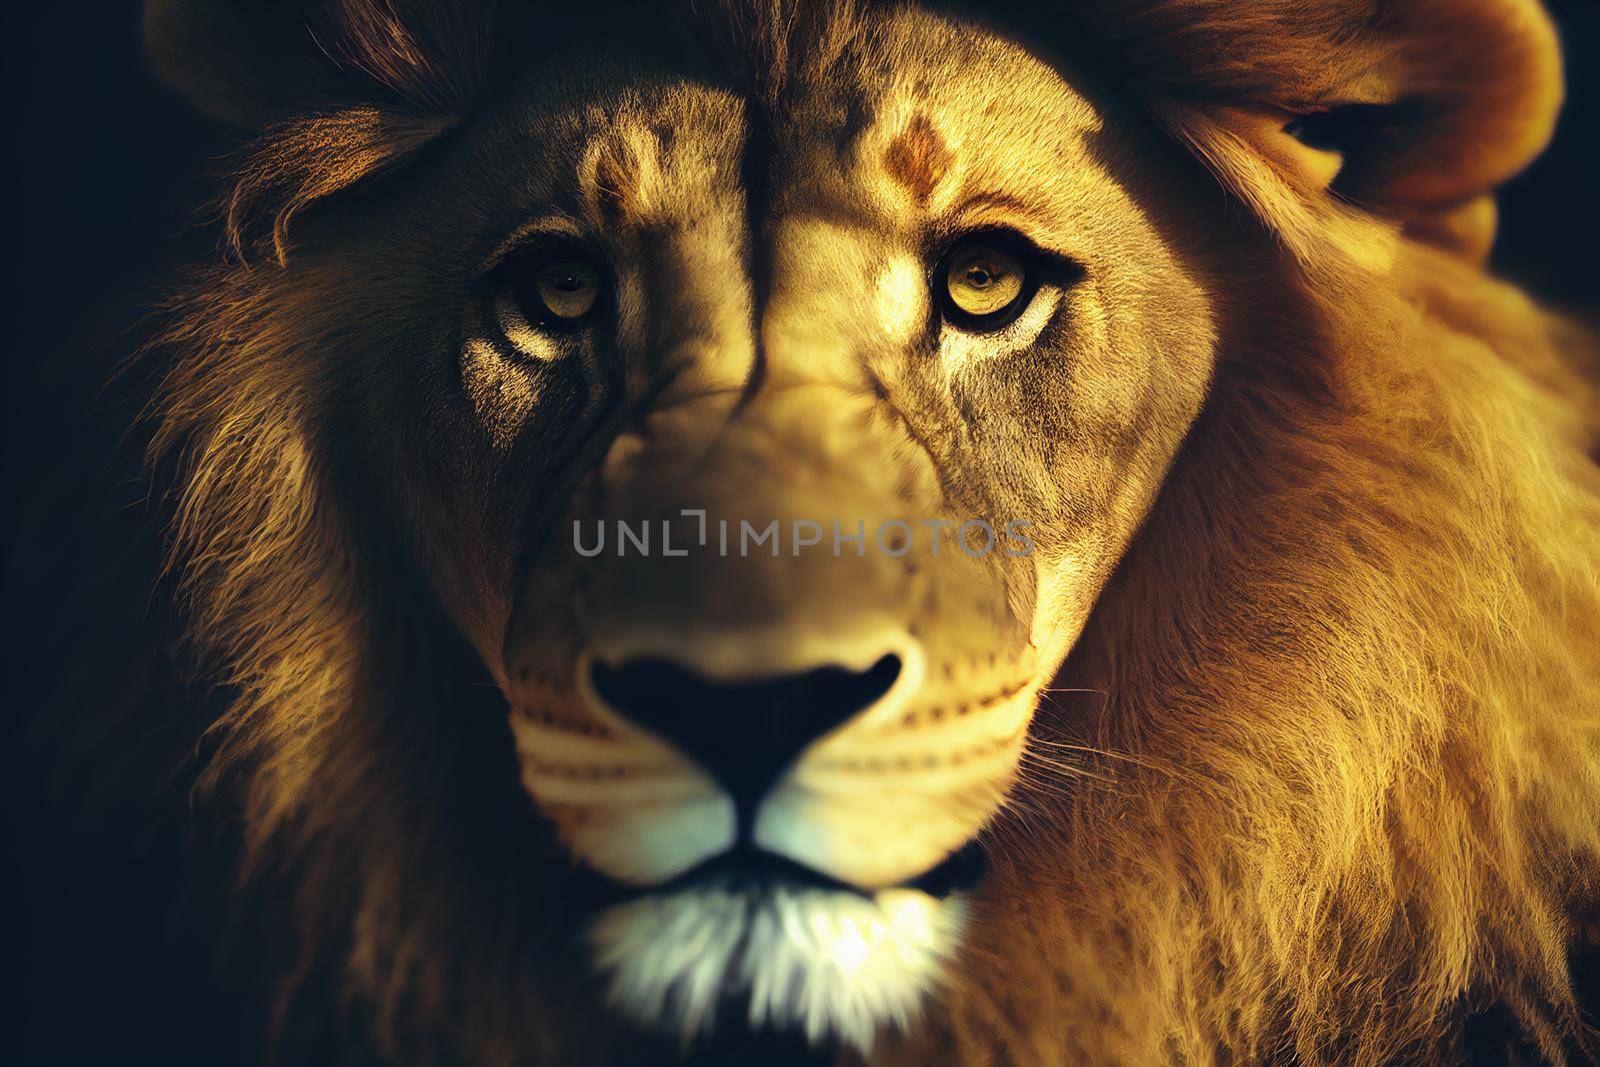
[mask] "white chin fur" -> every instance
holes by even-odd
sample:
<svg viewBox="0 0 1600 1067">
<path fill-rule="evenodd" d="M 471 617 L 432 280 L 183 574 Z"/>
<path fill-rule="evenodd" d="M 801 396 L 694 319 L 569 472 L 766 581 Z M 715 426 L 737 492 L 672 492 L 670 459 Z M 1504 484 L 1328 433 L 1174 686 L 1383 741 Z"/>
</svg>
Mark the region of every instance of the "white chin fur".
<svg viewBox="0 0 1600 1067">
<path fill-rule="evenodd" d="M 705 887 L 646 897 L 607 909 L 596 918 L 590 932 L 597 964 L 611 975 L 610 996 L 615 1007 L 643 1024 L 677 1032 L 686 1042 L 712 1027 L 718 1005 L 746 1001 L 749 1026 L 802 1030 L 814 1044 L 832 1036 L 868 1052 L 875 1032 L 886 1025 L 907 1029 L 956 946 L 967 912 L 959 895 L 939 900 L 914 889 L 888 888 L 867 896 L 818 888 L 782 887 L 739 889 Z"/>
</svg>

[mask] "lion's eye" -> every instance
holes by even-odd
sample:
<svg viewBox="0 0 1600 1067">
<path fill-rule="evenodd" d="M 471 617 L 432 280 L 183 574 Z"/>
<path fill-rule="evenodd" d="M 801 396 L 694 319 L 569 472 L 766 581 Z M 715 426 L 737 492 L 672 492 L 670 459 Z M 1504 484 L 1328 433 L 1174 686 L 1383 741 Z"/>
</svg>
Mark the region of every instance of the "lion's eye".
<svg viewBox="0 0 1600 1067">
<path fill-rule="evenodd" d="M 998 239 L 972 238 L 960 243 L 948 254 L 937 277 L 943 289 L 943 303 L 946 316 L 965 328 L 982 330 L 998 328 L 1007 324 L 1025 307 L 1034 287 L 1027 263 L 1018 252 L 1004 246 Z"/>
<path fill-rule="evenodd" d="M 532 326 L 557 326 L 573 324 L 589 315 L 598 301 L 601 285 L 601 273 L 592 262 L 579 258 L 559 258 L 533 263 L 518 271 L 511 288 L 519 309 Z"/>
</svg>

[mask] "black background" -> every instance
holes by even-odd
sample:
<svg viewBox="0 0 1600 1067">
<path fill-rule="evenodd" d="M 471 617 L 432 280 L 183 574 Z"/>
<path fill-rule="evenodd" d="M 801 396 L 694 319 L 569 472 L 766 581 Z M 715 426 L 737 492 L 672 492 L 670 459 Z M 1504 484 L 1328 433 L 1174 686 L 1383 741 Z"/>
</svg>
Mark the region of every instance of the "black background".
<svg viewBox="0 0 1600 1067">
<path fill-rule="evenodd" d="M 22 81 L 10 169 L 21 185 L 21 232 L 13 247 L 13 308 L 6 372 L 8 707 L 11 712 L 75 671 L 49 636 L 82 623 L 65 612 L 138 612 L 138 605 L 68 603 L 49 591 L 72 580 L 59 569 L 110 566 L 106 560 L 75 561 L 65 548 L 79 541 L 74 525 L 95 521 L 79 502 L 109 487 L 137 508 L 141 491 L 109 458 L 119 450 L 133 400 L 128 392 L 103 386 L 117 362 L 125 357 L 143 311 L 175 264 L 206 255 L 215 233 L 192 222 L 210 189 L 207 176 L 242 137 L 195 116 L 151 79 L 138 52 L 138 5 L 51 4 L 11 15 L 8 65 Z M 1502 227 L 1493 267 L 1552 303 L 1582 308 L 1597 303 L 1595 256 L 1600 243 L 1595 117 L 1600 111 L 1600 5 L 1563 0 L 1552 5 L 1568 43 L 1569 103 L 1551 151 L 1502 193 Z M 112 1033 L 87 1042 L 71 1028 L 130 1027 L 135 1047 L 140 1023 L 109 1001 L 115 983 L 139 979 L 135 972 L 96 982 L 93 945 L 59 943 L 40 915 L 46 906 L 58 917 L 84 905 L 118 909 L 121 871 L 88 863 L 51 860 L 74 848 L 70 839 L 39 843 L 40 826 L 64 826 L 42 808 L 58 800 L 23 768 L 9 775 L 10 855 L 22 867 L 8 880 L 26 890 L 8 971 L 25 986 L 18 998 L 35 1027 L 27 1042 L 113 1050 L 120 1044 Z M 157 1029 L 184 1018 L 193 1031 L 175 1046 L 204 1050 L 227 1030 L 226 1004 L 202 998 L 143 1024 Z M 107 954 L 166 953 L 161 929 L 132 932 Z M 41 1005 L 29 980 L 48 970 L 55 987 L 49 1005 Z M 82 1002 L 60 999 L 79 971 L 84 975 Z M 186 945 L 172 951 L 190 967 L 207 953 Z M 145 904 L 131 897 L 122 905 L 131 924 Z M 152 981 L 174 964 L 152 958 Z M 54 959 L 57 952 L 88 953 L 84 958 Z M 30 758 L 23 746 L 9 745 L 15 757 Z"/>
</svg>

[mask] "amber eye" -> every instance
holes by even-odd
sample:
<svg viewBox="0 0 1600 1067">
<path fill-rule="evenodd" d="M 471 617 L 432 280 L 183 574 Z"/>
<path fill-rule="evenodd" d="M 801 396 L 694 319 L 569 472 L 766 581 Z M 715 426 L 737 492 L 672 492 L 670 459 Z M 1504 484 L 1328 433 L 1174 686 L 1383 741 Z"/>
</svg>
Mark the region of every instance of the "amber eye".
<svg viewBox="0 0 1600 1067">
<path fill-rule="evenodd" d="M 491 298 L 509 298 L 517 307 L 514 314 L 534 330 L 558 331 L 570 330 L 584 324 L 605 296 L 606 276 L 599 264 L 582 249 L 564 242 L 554 246 L 544 242 L 510 254 L 479 283 L 480 291 Z"/>
<path fill-rule="evenodd" d="M 1028 265 L 1020 249 L 999 238 L 973 237 L 961 242 L 947 254 L 936 278 L 943 289 L 943 303 L 947 317 L 963 327 L 980 330 L 1000 328 L 1010 322 L 1026 306 L 1034 288 Z"/>
<path fill-rule="evenodd" d="M 600 273 L 592 263 L 579 259 L 561 259 L 536 266 L 526 281 L 518 287 L 517 295 L 519 304 L 532 323 L 550 321 L 570 323 L 583 318 L 591 312 L 598 300 L 600 288 Z"/>
</svg>

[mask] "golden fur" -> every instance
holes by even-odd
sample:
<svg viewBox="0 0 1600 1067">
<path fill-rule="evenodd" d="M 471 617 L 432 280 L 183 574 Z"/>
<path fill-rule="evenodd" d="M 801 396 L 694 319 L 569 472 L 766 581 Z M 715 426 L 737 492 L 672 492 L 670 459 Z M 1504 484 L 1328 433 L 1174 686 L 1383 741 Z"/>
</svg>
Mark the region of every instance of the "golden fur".
<svg viewBox="0 0 1600 1067">
<path fill-rule="evenodd" d="M 1072 793 L 997 842 L 1006 889 L 996 888 L 947 1018 L 956 1063 L 1231 1062 L 1289 1057 L 1307 1063 L 1449 1062 L 1451 1006 L 1504 1001 L 1553 1062 L 1578 1022 L 1564 956 L 1577 935 L 1572 909 L 1596 894 L 1596 667 L 1600 630 L 1595 567 L 1594 387 L 1550 359 L 1568 329 L 1507 288 L 1428 251 L 1407 254 L 1403 288 L 1367 292 L 1359 314 L 1331 315 L 1329 391 L 1312 402 L 1264 381 L 1222 380 L 1148 526 L 1061 677 L 1089 694 L 1055 702 L 1079 710 L 1085 725 L 1046 712 L 1037 761 L 1044 776 L 1065 765 Z M 901 1063 L 926 1062 L 924 1047 L 912 1042 Z"/>
<path fill-rule="evenodd" d="M 990 866 L 945 990 L 910 1033 L 884 1032 L 865 1059 L 878 1064 L 1449 1063 L 1467 1011 L 1504 1004 L 1540 1056 L 1596 1055 L 1566 961 L 1600 894 L 1600 399 L 1593 338 L 1482 271 L 1494 186 L 1530 160 L 1549 136 L 1561 84 L 1552 31 L 1536 6 L 1516 0 L 1424 3 L 1150 0 L 1052 5 L 1016 20 L 1075 56 L 1196 156 L 1240 207 L 1197 259 L 1214 301 L 1217 354 L 1205 403 L 1065 662 L 1047 683 L 1005 805 L 982 830 Z M 457 836 L 458 827 L 521 799 L 503 729 L 444 730 L 419 707 L 449 701 L 451 679 L 410 672 L 422 660 L 455 666 L 413 604 L 436 595 L 468 646 L 497 644 L 505 626 L 459 621 L 512 585 L 512 567 L 493 552 L 518 524 L 469 456 L 448 472 L 395 459 L 429 428 L 371 414 L 416 411 L 438 401 L 413 371 L 384 374 L 302 352 L 335 352 L 376 323 L 408 343 L 449 344 L 445 331 L 405 299 L 357 284 L 420 252 L 432 235 L 387 238 L 384 175 L 449 144 L 473 93 L 495 84 L 482 48 L 452 67 L 448 32 L 390 34 L 408 13 L 388 4 L 347 4 L 332 38 L 389 97 L 356 105 L 316 84 L 296 93 L 338 102 L 314 113 L 252 97 L 249 121 L 295 114 L 256 142 L 223 203 L 235 260 L 197 273 L 162 344 L 174 361 L 156 403 L 156 455 L 176 467 L 173 565 L 186 593 L 191 634 L 220 683 L 236 693 L 209 783 L 230 786 L 243 814 L 251 870 L 292 865 L 307 957 L 337 953 L 389 1054 L 508 1063 L 601 1061 L 617 1047 L 576 1028 L 600 1010 L 561 937 L 573 899 L 542 854 Z M 750 6 L 715 24 L 754 73 L 748 91 L 776 113 L 809 63 L 821 68 L 888 13 L 870 4 L 811 23 L 780 5 Z M 889 169 L 923 202 L 950 166 L 949 149 L 925 119 L 888 146 Z M 1286 123 L 1354 107 L 1399 108 L 1383 134 L 1344 139 L 1342 159 L 1283 132 Z M 425 593 L 443 548 L 429 494 L 455 474 L 464 507 L 489 516 L 451 547 L 474 564 Z M 153 4 L 146 32 L 171 43 L 188 4 Z M 203 95 L 209 77 L 166 61 L 166 76 Z M 495 781 L 464 793 L 442 784 L 464 774 Z M 1156 226 L 1182 243 L 1195 229 L 1174 217 Z M 1482 45 L 1464 64 L 1447 35 Z M 433 170 L 428 195 L 461 195 Z"/>
</svg>

